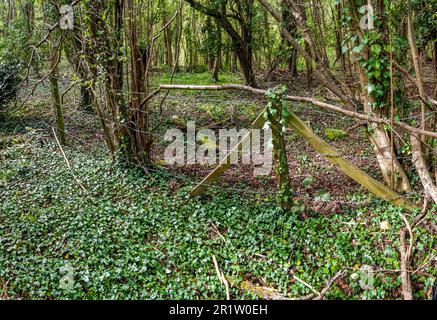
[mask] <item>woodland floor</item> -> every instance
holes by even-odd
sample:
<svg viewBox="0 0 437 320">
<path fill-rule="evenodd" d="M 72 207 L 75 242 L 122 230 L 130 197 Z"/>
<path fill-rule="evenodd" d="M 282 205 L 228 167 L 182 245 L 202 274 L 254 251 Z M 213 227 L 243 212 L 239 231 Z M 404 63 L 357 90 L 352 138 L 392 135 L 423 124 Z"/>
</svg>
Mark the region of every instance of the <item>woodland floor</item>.
<svg viewBox="0 0 437 320">
<path fill-rule="evenodd" d="M 115 165 L 106 153 L 96 114 L 78 111 L 74 93 L 67 99 L 65 114 L 69 146 L 64 149 L 74 172 L 86 191 L 75 182 L 51 133 L 50 95 L 48 89 L 42 87 L 35 98 L 23 109 L 8 114 L 0 121 L 0 298 L 61 299 L 224 299 L 225 291 L 217 278 L 211 258 L 215 255 L 226 276 L 232 280 L 231 298 L 257 298 L 247 287 L 247 283 L 274 289 L 288 297 L 297 297 L 312 293 L 310 289 L 297 280 L 293 274 L 319 292 L 338 271 L 343 270 L 347 273 L 335 282 L 326 295 L 328 299 L 401 298 L 399 268 L 399 229 L 403 224 L 399 214 L 402 210 L 374 198 L 349 178 L 337 170 L 294 132 L 288 131 L 288 155 L 294 189 L 302 203 L 302 212 L 285 214 L 278 208 L 273 178 L 254 178 L 251 166 L 235 166 L 201 199 L 188 199 L 187 192 L 213 168 L 208 166 L 162 167 L 164 130 L 176 126 L 170 119 L 175 115 L 184 120 L 195 120 L 198 128 L 247 128 L 266 104 L 261 98 L 235 92 L 170 92 L 162 108 L 162 119 L 155 146 L 155 162 L 161 165 L 147 177 L 141 171 L 124 169 Z M 429 298 L 436 271 L 431 265 L 437 247 L 431 226 L 437 222 L 435 217 L 418 229 L 412 279 L 416 298 Z M 348 132 L 348 137 L 331 142 L 351 161 L 369 173 L 380 179 L 377 165 L 363 129 L 357 128 Z M 349 130 L 356 123 L 349 119 L 300 104 L 288 106 L 308 122 L 318 135 L 324 137 L 326 128 Z M 177 74 L 173 83 L 188 84 L 212 84 L 207 74 Z M 304 77 L 288 83 L 293 94 L 317 96 L 325 94 L 315 89 L 307 90 Z M 66 289 L 59 285 L 67 267 L 72 267 L 74 278 L 73 286 Z M 235 75 L 222 75 L 222 83 L 242 82 Z M 363 266 L 374 270 L 370 278 L 359 271 Z M 380 230 L 381 221 L 389 221 L 391 228 L 385 231 Z M 401 161 L 411 161 L 407 152 Z M 169 81 L 156 76 L 155 82 Z M 161 97 L 152 102 L 158 106 Z"/>
</svg>

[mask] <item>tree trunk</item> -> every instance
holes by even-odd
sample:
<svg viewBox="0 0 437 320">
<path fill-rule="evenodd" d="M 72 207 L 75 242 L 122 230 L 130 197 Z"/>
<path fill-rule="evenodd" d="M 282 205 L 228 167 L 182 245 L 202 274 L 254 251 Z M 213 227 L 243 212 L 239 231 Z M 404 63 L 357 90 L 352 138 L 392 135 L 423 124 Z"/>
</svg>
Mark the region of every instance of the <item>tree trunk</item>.
<svg viewBox="0 0 437 320">
<path fill-rule="evenodd" d="M 217 44 L 215 60 L 213 70 L 213 80 L 216 82 L 220 81 L 219 80 L 219 72 L 221 67 L 222 53 L 222 34 L 220 25 L 217 24 L 216 29 L 217 35 Z"/>
<path fill-rule="evenodd" d="M 312 0 L 312 8 L 313 18 L 315 23 L 315 27 L 316 32 L 314 33 L 317 46 L 316 45 L 316 50 L 318 50 L 318 54 L 322 60 L 320 62 L 327 68 L 329 68 L 329 61 L 325 45 L 326 41 L 325 36 L 323 30 L 324 24 L 324 20 L 322 17 L 322 12 L 321 8 L 322 4 L 319 0 Z"/>
<path fill-rule="evenodd" d="M 427 194 L 429 194 L 435 203 L 437 203 L 437 188 L 432 179 L 423 150 L 423 145 L 419 138 L 412 135 L 411 137 L 411 141 L 413 156 L 413 162 L 421 180 L 423 186 Z M 408 38 L 412 56 L 420 96 L 425 96 L 424 84 L 421 65 L 413 28 L 413 24 L 411 6 L 411 0 L 408 3 L 408 16 L 407 20 Z M 427 106 L 422 100 L 421 103 L 422 129 L 426 130 L 428 127 L 426 119 Z M 422 136 L 422 140 L 427 139 Z"/>
<path fill-rule="evenodd" d="M 409 182 L 409 180 L 404 170 L 398 160 L 392 157 L 390 137 L 384 127 L 385 126 L 379 125 L 375 128 L 372 128 L 369 134 L 369 139 L 374 147 L 374 151 L 383 177 L 387 185 L 391 185 L 393 181 L 394 183 L 393 189 L 402 192 L 412 192 L 412 188 Z"/>
<path fill-rule="evenodd" d="M 291 13 L 286 0 L 282 0 L 281 5 L 283 26 L 293 37 L 297 37 L 296 36 L 297 29 L 295 20 Z M 297 68 L 297 59 L 298 55 L 296 50 L 289 44 L 286 38 L 282 34 L 282 41 L 287 47 L 289 51 L 290 49 L 290 54 L 288 58 L 288 68 L 293 77 L 298 75 Z"/>
<path fill-rule="evenodd" d="M 244 8 L 239 1 L 235 2 L 237 7 L 236 9 L 239 15 L 245 18 L 239 20 L 239 26 L 241 30 L 241 35 L 236 29 L 226 15 L 226 2 L 223 2 L 220 10 L 210 8 L 199 3 L 194 0 L 186 0 L 193 8 L 215 19 L 229 36 L 232 41 L 232 46 L 235 53 L 238 58 L 247 85 L 255 87 L 257 86 L 253 67 L 252 36 L 252 22 L 254 14 L 253 0 L 249 0 L 245 2 Z"/>
<path fill-rule="evenodd" d="M 58 79 L 59 74 L 58 73 L 58 65 L 60 58 L 60 48 L 56 48 L 52 58 L 50 67 L 52 71 L 49 77 L 51 88 L 52 97 L 53 101 L 52 101 L 54 113 L 56 121 L 56 132 L 60 142 L 62 145 L 66 145 L 66 140 L 64 119 L 63 112 L 59 90 Z"/>
<path fill-rule="evenodd" d="M 168 27 L 164 29 L 164 39 L 166 51 L 166 61 L 167 65 L 169 68 L 173 68 L 173 59 L 172 42 L 171 29 L 172 28 Z M 163 28 L 168 23 L 167 14 L 165 11 L 165 7 L 164 6 L 162 17 L 163 21 L 162 22 Z M 163 3 L 164 3 L 165 6 L 165 0 Z"/>
<path fill-rule="evenodd" d="M 176 19 L 176 31 L 174 57 L 174 62 L 175 72 L 179 72 L 180 70 L 179 62 L 180 54 L 181 41 L 182 37 L 183 25 L 183 3 L 182 1 L 179 10 L 179 12 Z"/>
</svg>

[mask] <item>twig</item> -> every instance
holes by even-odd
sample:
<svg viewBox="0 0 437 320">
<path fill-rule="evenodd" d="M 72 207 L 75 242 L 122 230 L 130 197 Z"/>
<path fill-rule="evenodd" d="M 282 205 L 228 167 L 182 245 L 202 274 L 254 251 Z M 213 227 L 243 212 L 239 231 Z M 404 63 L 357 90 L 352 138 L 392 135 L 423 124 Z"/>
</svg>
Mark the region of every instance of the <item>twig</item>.
<svg viewBox="0 0 437 320">
<path fill-rule="evenodd" d="M 413 300 L 412 286 L 411 284 L 410 275 L 411 271 L 408 270 L 410 266 L 411 262 L 411 256 L 414 244 L 414 236 L 413 229 L 417 226 L 423 222 L 428 212 L 427 210 L 428 206 L 428 199 L 429 198 L 425 197 L 421 213 L 417 216 L 415 218 L 411 224 L 404 215 L 400 214 L 406 226 L 406 227 L 401 229 L 400 236 L 400 263 L 401 269 L 402 291 L 405 300 Z M 408 248 L 407 249 L 406 242 L 407 231 L 408 231 L 410 239 Z M 423 266 L 412 273 L 412 274 L 420 270 Z"/>
<path fill-rule="evenodd" d="M 231 300 L 230 297 L 229 284 L 225 277 L 223 273 L 220 269 L 218 265 L 218 264 L 217 260 L 214 254 L 212 257 L 212 258 L 219 280 L 224 284 L 226 292 L 226 298 L 227 300 Z"/>
<path fill-rule="evenodd" d="M 336 275 L 332 278 L 330 280 L 327 284 L 320 293 L 321 294 L 312 300 L 323 300 L 324 298 L 324 297 L 334 282 L 339 278 L 344 276 L 346 272 L 344 270 L 340 270 L 340 271 L 336 273 Z"/>
<path fill-rule="evenodd" d="M 60 149 L 69 170 L 70 170 L 73 177 L 77 183 L 82 189 L 83 191 L 87 192 L 87 190 L 80 182 L 74 173 L 69 161 L 59 141 L 54 128 L 52 126 L 52 130 L 56 141 Z"/>
<path fill-rule="evenodd" d="M 302 280 L 293 274 L 293 278 L 308 288 L 312 291 L 318 296 L 322 295 L 321 294 L 321 293 L 316 290 L 310 285 L 306 282 Z"/>
<path fill-rule="evenodd" d="M 211 222 L 212 227 L 213 225 L 213 230 L 216 234 L 220 236 L 222 240 L 226 243 L 226 239 L 224 237 L 220 232 L 216 225 L 215 224 Z"/>
<path fill-rule="evenodd" d="M 406 238 L 407 230 L 406 228 L 402 228 L 400 235 L 400 240 L 401 244 L 400 249 L 400 256 L 402 289 L 403 297 L 404 295 L 404 300 L 413 300 L 413 296 L 412 291 L 410 277 L 408 270 L 409 261 L 406 248 L 406 242 L 405 244 Z"/>
<path fill-rule="evenodd" d="M 368 122 L 366 121 L 361 121 L 351 127 L 345 132 L 350 133 L 356 129 L 363 126 L 366 126 Z"/>
</svg>

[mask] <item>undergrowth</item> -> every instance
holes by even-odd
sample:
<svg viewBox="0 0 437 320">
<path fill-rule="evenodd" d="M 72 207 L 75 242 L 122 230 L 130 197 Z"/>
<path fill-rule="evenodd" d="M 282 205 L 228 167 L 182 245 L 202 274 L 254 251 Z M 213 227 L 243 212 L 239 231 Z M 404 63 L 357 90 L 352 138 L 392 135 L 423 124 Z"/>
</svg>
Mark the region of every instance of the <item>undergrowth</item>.
<svg viewBox="0 0 437 320">
<path fill-rule="evenodd" d="M 2 298 L 62 299 L 224 299 L 225 291 L 217 277 L 211 257 L 215 255 L 224 273 L 234 281 L 231 292 L 232 299 L 255 299 L 255 295 L 238 286 L 246 279 L 254 284 L 271 287 L 290 297 L 306 295 L 312 291 L 294 279 L 292 274 L 320 291 L 339 270 L 346 270 L 346 275 L 332 286 L 326 295 L 327 299 L 400 298 L 399 255 L 399 228 L 403 226 L 398 208 L 373 200 L 372 205 L 325 215 L 307 212 L 306 218 L 282 212 L 275 202 L 274 195 L 253 195 L 224 188 L 214 188 L 202 199 L 189 199 L 187 195 L 194 182 L 169 179 L 167 171 L 158 171 L 147 177 L 141 172 L 117 168 L 105 154 L 98 152 L 86 154 L 71 148 L 65 148 L 75 174 L 88 191 L 83 191 L 73 178 L 56 146 L 18 142 L 0 149 L 0 285 Z M 428 298 L 436 270 L 429 267 L 429 261 L 435 251 L 435 240 L 429 230 L 418 227 L 413 269 L 426 265 L 412 276 L 416 298 Z M 73 271 L 70 286 L 62 285 L 68 270 Z M 360 270 L 363 266 L 374 270 L 369 280 Z M 391 227 L 383 232 L 380 227 L 381 221 L 387 221 Z"/>
</svg>

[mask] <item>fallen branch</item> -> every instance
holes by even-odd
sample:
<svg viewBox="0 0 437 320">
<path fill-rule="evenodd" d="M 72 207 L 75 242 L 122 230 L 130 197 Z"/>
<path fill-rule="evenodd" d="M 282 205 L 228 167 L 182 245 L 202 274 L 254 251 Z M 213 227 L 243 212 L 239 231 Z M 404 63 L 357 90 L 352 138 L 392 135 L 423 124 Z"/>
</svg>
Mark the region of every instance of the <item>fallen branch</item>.
<svg viewBox="0 0 437 320">
<path fill-rule="evenodd" d="M 218 228 L 215 224 L 211 222 L 212 227 L 214 232 L 225 242 L 223 243 L 226 243 L 226 239 L 224 237 L 220 232 Z"/>
<path fill-rule="evenodd" d="M 226 299 L 231 301 L 230 296 L 229 284 L 225 277 L 223 272 L 220 269 L 216 258 L 213 254 L 212 258 L 219 280 L 224 284 L 226 292 Z"/>
<path fill-rule="evenodd" d="M 250 92 L 254 94 L 265 96 L 268 90 L 256 89 L 249 86 L 233 84 L 226 85 L 162 85 L 146 97 L 140 104 L 138 108 L 140 108 L 163 90 L 194 90 L 203 91 L 208 90 L 213 91 L 236 90 L 240 90 Z M 339 106 L 323 102 L 313 98 L 287 95 L 283 98 L 288 101 L 312 104 L 321 108 L 340 113 L 352 118 L 378 124 L 389 125 L 391 120 L 360 113 L 355 111 L 347 110 Z M 393 124 L 398 127 L 418 136 L 422 135 L 425 136 L 437 138 L 437 132 L 428 131 L 408 125 L 408 124 L 398 121 L 394 121 Z"/>
<path fill-rule="evenodd" d="M 338 272 L 337 272 L 334 277 L 330 279 L 330 280 L 327 284 L 320 293 L 321 294 L 312 300 L 323 300 L 324 298 L 324 297 L 332 285 L 338 278 L 343 277 L 346 273 L 346 272 L 342 270 Z"/>
<path fill-rule="evenodd" d="M 404 68 L 397 63 L 394 64 L 394 65 L 398 71 L 400 71 L 409 81 L 411 83 L 420 91 L 419 88 L 419 86 L 416 78 L 415 78 Z M 424 103 L 429 104 L 436 106 L 437 106 L 437 101 L 427 96 L 426 93 L 423 96 L 419 91 L 419 97 Z"/>
<path fill-rule="evenodd" d="M 238 284 L 239 289 L 250 292 L 260 299 L 267 300 L 312 300 L 316 295 L 312 293 L 302 297 L 291 298 L 286 296 L 282 294 L 277 290 L 273 288 L 265 286 L 256 285 L 247 280 L 245 280 Z M 236 281 L 230 277 L 230 282 L 232 286 L 237 286 Z"/>
<path fill-rule="evenodd" d="M 325 141 L 314 133 L 312 129 L 302 120 L 295 114 L 291 113 L 285 117 L 286 124 L 309 142 L 310 144 L 318 153 L 323 155 L 341 171 L 355 181 L 380 198 L 399 206 L 405 207 L 410 210 L 418 209 L 418 206 L 407 199 L 395 191 L 386 186 L 369 175 L 364 171 L 343 157 L 338 151 L 338 150 L 330 145 Z"/>
<path fill-rule="evenodd" d="M 400 232 L 400 266 L 401 270 L 402 292 L 404 300 L 413 300 L 413 295 L 411 282 L 410 275 L 410 268 L 412 252 L 414 244 L 414 228 L 422 223 L 427 215 L 428 203 L 428 199 L 425 197 L 421 213 L 413 219 L 413 223 L 409 223 L 408 219 L 403 215 L 401 215 L 406 227 L 402 228 Z M 407 234 L 409 234 L 409 244 L 407 247 Z"/>
<path fill-rule="evenodd" d="M 87 192 L 87 190 L 81 183 L 74 173 L 69 161 L 59 141 L 54 128 L 52 126 L 52 130 L 56 141 L 60 149 L 64 159 L 71 173 L 77 184 L 81 187 L 83 191 Z"/>
<path fill-rule="evenodd" d="M 311 285 L 299 278 L 293 274 L 292 277 L 297 281 L 304 285 L 304 286 L 308 288 L 314 293 L 318 296 L 322 295 L 321 294 L 321 292 L 319 292 L 312 287 Z"/>
</svg>

